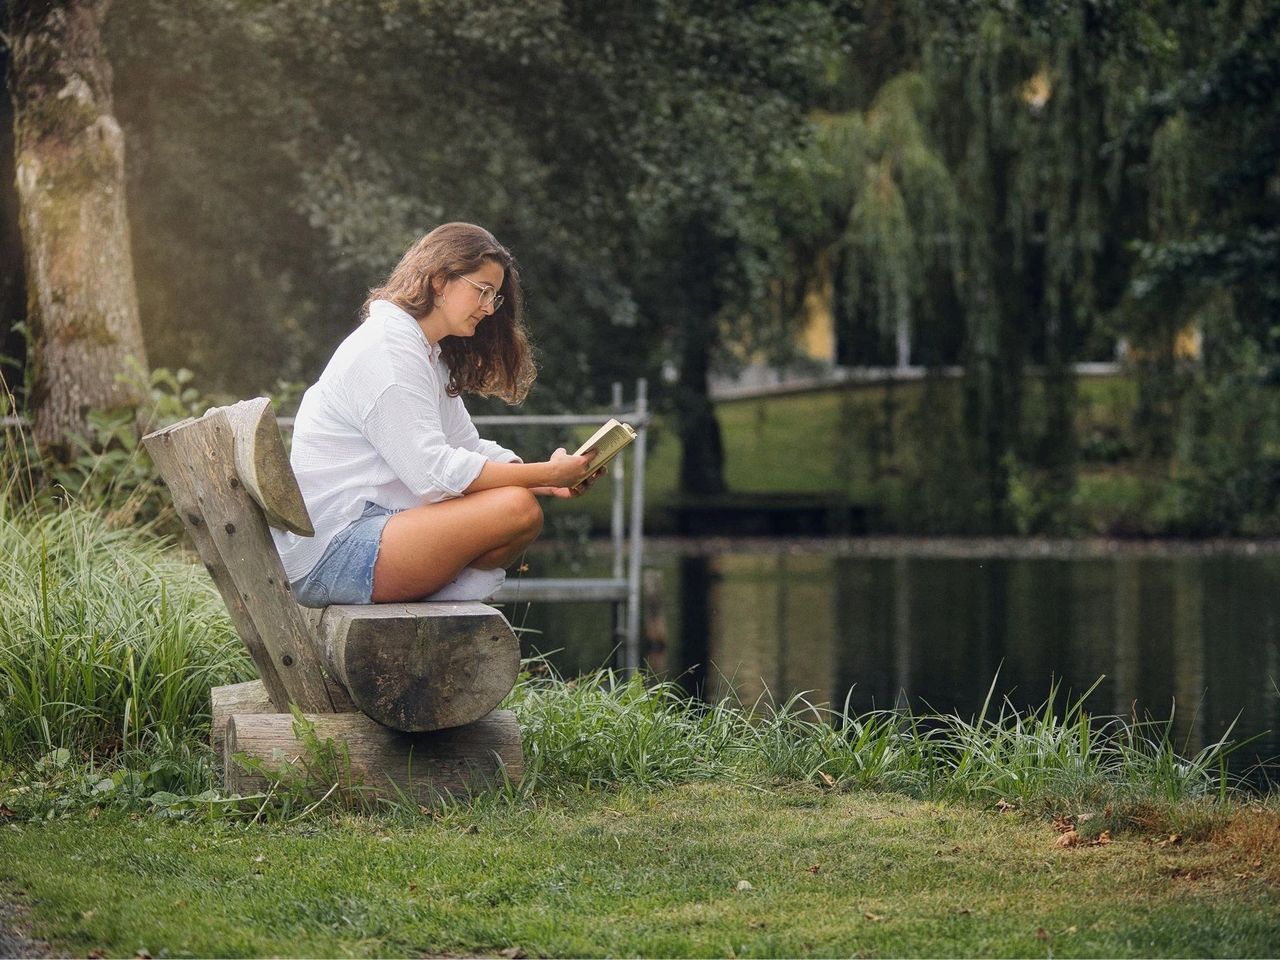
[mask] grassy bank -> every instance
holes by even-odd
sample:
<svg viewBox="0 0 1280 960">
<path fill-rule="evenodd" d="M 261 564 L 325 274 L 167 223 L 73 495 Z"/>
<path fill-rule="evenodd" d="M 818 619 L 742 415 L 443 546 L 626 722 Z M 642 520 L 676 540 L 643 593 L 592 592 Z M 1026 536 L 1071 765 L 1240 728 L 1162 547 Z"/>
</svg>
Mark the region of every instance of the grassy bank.
<svg viewBox="0 0 1280 960">
<path fill-rule="evenodd" d="M 809 704 L 799 697 L 782 704 L 703 703 L 688 699 L 676 686 L 637 677 L 626 683 L 606 671 L 562 681 L 538 662 L 522 677 L 506 702 L 520 717 L 528 762 L 521 800 L 546 792 L 666 786 L 692 782 L 800 782 L 893 791 L 923 799 L 1013 803 L 1051 813 L 1082 805 L 1123 811 L 1131 806 L 1227 798 L 1232 789 L 1224 761 L 1232 743 L 1215 743 L 1194 756 L 1179 756 L 1165 728 L 1091 714 L 1087 695 L 1069 703 L 1052 695 L 1039 711 L 1026 715 L 993 701 L 973 716 L 876 711 L 863 714 Z M 214 787 L 207 746 L 208 689 L 252 676 L 252 667 L 204 571 L 187 562 L 144 528 L 115 529 L 94 511 L 72 504 L 56 510 L 23 509 L 0 516 L 0 547 L 7 590 L 0 597 L 0 748 L 0 786 L 11 785 L 0 800 L 24 817 L 68 813 L 98 802 L 147 811 L 150 793 L 202 793 Z"/>
<path fill-rule="evenodd" d="M 22 888 L 36 932 L 69 954 L 177 956 L 400 956 L 485 954 L 509 956 L 768 956 L 891 955 L 1082 956 L 1273 955 L 1280 929 L 1280 833 L 1274 812 L 1246 810 L 1215 828 L 1188 834 L 1142 832 L 1065 847 L 1052 823 L 1008 813 L 866 793 L 845 794 L 808 786 L 764 791 L 741 785 L 704 784 L 586 794 L 532 807 L 472 806 L 411 820 L 340 817 L 295 825 L 244 826 L 164 821 L 109 814 L 0 830 L 0 870 L 10 888 Z"/>
<path fill-rule="evenodd" d="M 853 385 L 759 398 L 721 401 L 716 405 L 725 451 L 725 477 L 730 490 L 740 493 L 837 493 L 868 509 L 877 531 L 907 533 L 965 532 L 970 496 L 957 488 L 955 466 L 963 456 L 963 395 L 959 380 Z M 1068 535 L 1156 535 L 1188 532 L 1180 496 L 1166 463 L 1140 459 L 1137 385 L 1131 377 L 1080 377 L 1076 415 L 1079 456 L 1077 485 L 1069 511 L 1050 532 Z M 647 472 L 646 497 L 655 531 L 670 524 L 667 510 L 676 500 L 680 446 L 668 423 L 657 421 Z M 1036 476 L 1014 470 L 1012 502 L 1016 522 L 1038 533 Z M 608 527 L 608 495 L 595 494 L 580 502 L 553 505 L 553 513 L 588 513 L 597 529 Z M 1045 418 L 1039 381 L 1029 377 L 1024 409 L 1028 424 Z M 1280 445 L 1272 422 L 1268 444 Z"/>
</svg>

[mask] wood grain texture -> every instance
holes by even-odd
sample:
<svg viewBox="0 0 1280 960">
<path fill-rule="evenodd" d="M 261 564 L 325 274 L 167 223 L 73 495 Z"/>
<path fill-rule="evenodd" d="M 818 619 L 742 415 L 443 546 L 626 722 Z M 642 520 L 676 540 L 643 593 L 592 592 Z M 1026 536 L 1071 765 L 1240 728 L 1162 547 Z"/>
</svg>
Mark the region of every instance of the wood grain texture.
<svg viewBox="0 0 1280 960">
<path fill-rule="evenodd" d="M 346 689 L 356 706 L 375 721 L 397 730 L 417 733 L 469 724 L 491 712 L 513 688 L 520 666 L 519 642 L 509 623 L 497 609 L 478 602 L 340 605 L 327 607 L 314 622 L 327 666 Z"/>
<path fill-rule="evenodd" d="M 168 488 L 176 511 L 222 597 L 238 633 L 253 659 L 266 690 L 277 710 L 286 709 L 289 701 L 288 693 L 274 665 L 272 658 L 208 529 L 194 485 L 190 482 L 188 472 L 182 469 L 173 439 L 174 432 L 199 422 L 189 418 L 180 423 L 148 435 L 142 441 Z"/>
<path fill-rule="evenodd" d="M 222 758 L 227 723 L 233 714 L 275 713 L 277 708 L 273 704 L 261 680 L 252 680 L 246 682 L 215 687 L 210 690 L 211 723 L 210 732 L 210 742 L 216 757 Z"/>
<path fill-rule="evenodd" d="M 394 799 L 401 793 L 425 805 L 442 796 L 464 794 L 507 777 L 516 782 L 522 777 L 524 764 L 518 723 L 511 711 L 496 711 L 469 725 L 430 733 L 406 733 L 387 729 L 359 713 L 303 715 L 314 725 L 314 734 L 321 742 L 330 741 L 345 752 L 349 762 L 339 778 L 344 788 L 370 791 L 373 796 Z M 268 785 L 264 775 L 246 769 L 236 758 L 252 758 L 271 771 L 279 771 L 289 764 L 300 770 L 303 745 L 295 735 L 293 717 L 288 714 L 234 714 L 227 723 L 225 781 L 227 790 L 245 795 L 265 791 Z M 315 783 L 322 790 L 330 784 Z"/>
<path fill-rule="evenodd" d="M 267 397 L 259 397 L 221 408 L 232 428 L 236 472 L 247 492 L 262 510 L 269 526 L 311 538 L 315 532 L 298 485 L 290 465 L 270 401 Z"/>
<path fill-rule="evenodd" d="M 235 471 L 232 427 L 221 408 L 214 408 L 199 419 L 150 434 L 143 440 L 173 495 L 176 508 L 221 593 L 241 637 L 251 653 L 274 704 L 283 711 L 292 702 L 304 710 L 329 713 L 335 709 L 309 626 L 293 598 L 261 508 L 251 499 Z"/>
<path fill-rule="evenodd" d="M 227 723 L 233 714 L 276 713 L 277 709 L 268 695 L 262 680 L 251 680 L 242 683 L 213 687 L 210 692 L 211 721 L 210 742 L 216 756 L 221 760 L 224 756 L 223 750 Z M 330 694 L 338 713 L 356 712 L 357 709 L 338 682 L 329 678 Z"/>
</svg>

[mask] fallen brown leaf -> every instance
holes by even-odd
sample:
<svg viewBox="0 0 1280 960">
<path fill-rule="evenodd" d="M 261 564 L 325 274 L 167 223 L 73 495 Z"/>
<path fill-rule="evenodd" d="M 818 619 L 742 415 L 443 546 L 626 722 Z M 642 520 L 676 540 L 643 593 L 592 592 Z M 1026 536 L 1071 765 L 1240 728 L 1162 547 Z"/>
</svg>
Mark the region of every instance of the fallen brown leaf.
<svg viewBox="0 0 1280 960">
<path fill-rule="evenodd" d="M 883 922 L 889 919 L 885 916 L 871 912 L 864 913 L 864 918 L 872 922 Z"/>
<path fill-rule="evenodd" d="M 518 945 L 503 949 L 498 953 L 508 960 L 521 960 L 528 956 Z"/>
<path fill-rule="evenodd" d="M 3 804 L 0 804 L 0 818 L 10 818 L 16 816 L 16 811 Z"/>
<path fill-rule="evenodd" d="M 105 952 L 103 948 L 92 948 L 85 956 L 91 960 L 100 960 L 106 956 Z"/>
<path fill-rule="evenodd" d="M 806 872 L 808 872 L 815 875 L 819 873 L 821 868 L 819 864 L 814 864 L 806 868 Z"/>
<path fill-rule="evenodd" d="M 1079 844 L 1080 840 L 1079 834 L 1072 828 L 1059 836 L 1055 842 L 1055 846 L 1062 848 L 1074 847 Z"/>
<path fill-rule="evenodd" d="M 837 787 L 837 782 L 835 778 L 823 771 L 818 771 L 818 776 L 826 787 L 833 789 Z"/>
<path fill-rule="evenodd" d="M 1002 813 L 1013 811 L 1017 809 L 1016 805 L 1008 802 L 1001 798 L 995 805 L 996 810 Z"/>
<path fill-rule="evenodd" d="M 957 907 L 954 911 L 955 914 L 960 915 L 971 915 L 971 909 L 966 907 Z"/>
<path fill-rule="evenodd" d="M 1038 940 L 1045 941 L 1050 938 L 1050 933 L 1042 927 L 1038 927 L 1035 935 Z"/>
<path fill-rule="evenodd" d="M 1054 817 L 1053 824 L 1054 828 L 1060 833 L 1065 833 L 1069 831 L 1074 831 L 1075 827 L 1074 823 L 1069 816 L 1059 815 Z"/>
<path fill-rule="evenodd" d="M 1090 841 L 1090 846 L 1096 846 L 1107 845 L 1113 842 L 1109 830 L 1103 830 L 1097 837 Z"/>
</svg>

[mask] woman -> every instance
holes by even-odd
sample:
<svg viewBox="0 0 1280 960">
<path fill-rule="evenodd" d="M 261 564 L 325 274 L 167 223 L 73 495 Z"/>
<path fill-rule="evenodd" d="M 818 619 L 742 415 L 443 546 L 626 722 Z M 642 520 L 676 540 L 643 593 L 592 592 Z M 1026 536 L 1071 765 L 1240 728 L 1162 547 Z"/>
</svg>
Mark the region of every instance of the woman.
<svg viewBox="0 0 1280 960">
<path fill-rule="evenodd" d="M 447 223 L 428 233 L 406 253 L 384 284 L 371 292 L 363 310 L 363 323 L 340 344 L 317 382 L 305 392 L 295 423 L 291 462 L 316 532 L 313 538 L 272 531 L 294 594 L 303 605 L 487 598 L 502 584 L 506 570 L 538 535 L 543 522 L 536 496 L 580 496 L 603 471 L 584 480 L 590 458 L 557 450 L 547 462 L 525 463 L 508 449 L 480 438 L 460 398 L 462 391 L 500 397 L 509 403 L 521 403 L 536 376 L 523 323 L 523 297 L 513 257 L 487 230 L 467 223 Z"/>
</svg>

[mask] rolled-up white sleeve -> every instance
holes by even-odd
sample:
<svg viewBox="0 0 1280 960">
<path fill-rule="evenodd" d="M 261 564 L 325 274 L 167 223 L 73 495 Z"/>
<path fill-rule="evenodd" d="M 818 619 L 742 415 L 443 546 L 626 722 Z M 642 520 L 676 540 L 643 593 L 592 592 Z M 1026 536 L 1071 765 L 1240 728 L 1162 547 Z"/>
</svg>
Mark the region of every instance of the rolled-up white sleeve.
<svg viewBox="0 0 1280 960">
<path fill-rule="evenodd" d="M 450 443 L 445 432 L 437 397 L 427 384 L 419 385 L 396 382 L 391 384 L 379 394 L 364 417 L 363 432 L 371 444 L 410 491 L 431 503 L 462 495 L 480 473 L 489 458 L 481 452 Z"/>
</svg>

